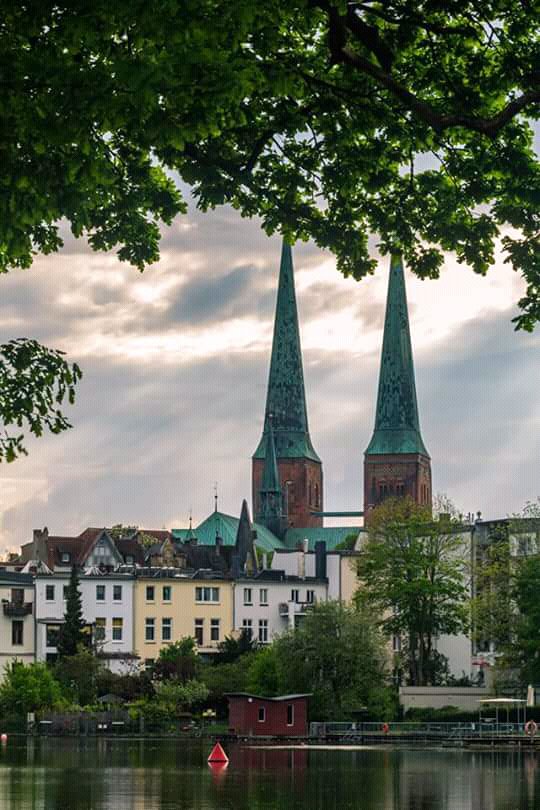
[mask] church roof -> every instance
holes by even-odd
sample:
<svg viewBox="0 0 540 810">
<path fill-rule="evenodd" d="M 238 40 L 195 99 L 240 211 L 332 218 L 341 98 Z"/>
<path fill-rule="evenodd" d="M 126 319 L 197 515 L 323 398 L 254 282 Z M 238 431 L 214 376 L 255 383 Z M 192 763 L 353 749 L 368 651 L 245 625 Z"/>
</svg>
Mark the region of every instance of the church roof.
<svg viewBox="0 0 540 810">
<path fill-rule="evenodd" d="M 358 535 L 362 528 L 358 526 L 351 526 L 345 527 L 341 526 L 339 527 L 288 528 L 285 534 L 284 544 L 287 549 L 295 549 L 304 539 L 308 540 L 310 552 L 314 550 L 316 542 L 321 541 L 326 542 L 326 551 L 332 551 L 350 535 L 353 534 Z"/>
<path fill-rule="evenodd" d="M 420 454 L 429 457 L 421 436 L 418 412 L 414 370 L 403 265 L 401 257 L 394 255 L 391 259 L 377 403 L 374 433 L 366 451 L 366 455 L 390 454 Z"/>
<path fill-rule="evenodd" d="M 268 423 L 266 433 L 266 443 L 264 463 L 262 479 L 260 490 L 265 493 L 280 493 L 281 491 L 274 438 L 272 419 L 268 419 Z"/>
<path fill-rule="evenodd" d="M 199 545 L 215 545 L 216 534 L 222 538 L 224 546 L 235 546 L 239 520 L 240 519 L 215 510 L 192 531 Z M 272 551 L 278 548 L 284 548 L 283 543 L 267 528 L 257 523 L 253 523 L 253 529 L 258 533 L 254 545 L 265 551 Z M 183 541 L 189 538 L 189 529 L 172 529 L 173 538 Z"/>
<path fill-rule="evenodd" d="M 320 462 L 319 457 L 313 447 L 309 433 L 297 308 L 295 292 L 293 264 L 291 247 L 284 240 L 282 250 L 271 359 L 267 393 L 264 429 L 263 434 L 253 457 L 261 459 L 265 457 L 266 441 L 269 419 L 271 415 L 277 458 L 308 458 Z"/>
</svg>

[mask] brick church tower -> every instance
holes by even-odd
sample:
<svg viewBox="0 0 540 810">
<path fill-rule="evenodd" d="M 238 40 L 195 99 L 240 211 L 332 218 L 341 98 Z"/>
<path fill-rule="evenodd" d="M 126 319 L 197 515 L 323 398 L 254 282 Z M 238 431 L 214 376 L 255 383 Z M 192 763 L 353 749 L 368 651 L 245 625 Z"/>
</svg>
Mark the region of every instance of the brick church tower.
<svg viewBox="0 0 540 810">
<path fill-rule="evenodd" d="M 365 520 L 369 521 L 369 512 L 388 496 L 409 495 L 419 504 L 432 508 L 431 460 L 422 439 L 420 431 L 403 264 L 400 256 L 392 256 L 391 261 L 374 433 L 365 454 L 364 465 L 364 506 Z"/>
<path fill-rule="evenodd" d="M 280 535 L 289 527 L 305 528 L 322 526 L 322 518 L 312 516 L 311 511 L 323 511 L 323 478 L 321 461 L 311 443 L 308 424 L 291 246 L 283 241 L 273 340 L 263 434 L 252 459 L 252 497 L 255 520 L 275 531 L 281 526 Z"/>
</svg>

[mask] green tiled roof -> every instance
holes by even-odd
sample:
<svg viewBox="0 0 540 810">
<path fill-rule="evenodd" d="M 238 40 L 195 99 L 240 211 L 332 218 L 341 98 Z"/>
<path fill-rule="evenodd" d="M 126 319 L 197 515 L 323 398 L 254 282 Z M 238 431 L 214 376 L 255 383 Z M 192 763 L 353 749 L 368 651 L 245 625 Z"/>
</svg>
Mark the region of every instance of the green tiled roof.
<svg viewBox="0 0 540 810">
<path fill-rule="evenodd" d="M 361 531 L 361 527 L 357 526 L 350 526 L 348 527 L 334 527 L 298 528 L 289 528 L 286 532 L 284 539 L 285 547 L 289 549 L 295 549 L 304 539 L 308 539 L 310 551 L 314 550 L 316 541 L 325 541 L 327 551 L 333 551 L 338 544 L 344 541 L 347 536 L 353 533 L 357 534 Z"/>
<path fill-rule="evenodd" d="M 393 255 L 391 261 L 381 361 L 377 405 L 374 432 L 365 455 L 392 454 L 421 454 L 429 457 L 421 436 L 418 412 L 414 370 L 403 265 L 401 257 Z"/>
<path fill-rule="evenodd" d="M 264 428 L 263 435 L 253 457 L 259 459 L 265 458 L 266 438 L 268 427 L 268 415 L 272 416 L 272 423 L 277 458 L 307 458 L 320 463 L 320 459 L 313 447 L 309 433 L 297 308 L 295 292 L 292 253 L 290 245 L 283 241 L 280 270 L 271 360 L 268 384 Z"/>
<path fill-rule="evenodd" d="M 224 545 L 234 547 L 240 519 L 218 511 L 212 513 L 198 526 L 193 531 L 199 545 L 215 545 L 216 532 L 223 540 Z M 285 545 L 271 531 L 257 523 L 253 523 L 253 528 L 257 533 L 256 546 L 264 551 L 272 551 Z M 173 538 L 184 541 L 188 539 L 189 529 L 172 529 Z"/>
</svg>

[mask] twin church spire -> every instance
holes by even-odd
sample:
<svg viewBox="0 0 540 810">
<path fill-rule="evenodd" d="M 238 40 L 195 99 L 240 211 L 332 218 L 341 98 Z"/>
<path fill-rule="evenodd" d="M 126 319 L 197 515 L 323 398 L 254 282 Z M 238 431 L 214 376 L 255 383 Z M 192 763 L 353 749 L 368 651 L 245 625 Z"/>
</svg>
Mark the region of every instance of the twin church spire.
<svg viewBox="0 0 540 810">
<path fill-rule="evenodd" d="M 313 446 L 309 431 L 291 246 L 283 241 L 263 433 L 252 459 L 252 490 L 255 519 L 281 537 L 289 527 L 305 528 L 322 526 L 323 496 L 323 474 L 321 461 Z M 364 471 L 364 511 L 367 518 L 371 509 L 389 495 L 408 495 L 427 506 L 431 504 L 431 477 L 430 460 L 420 432 L 403 265 L 400 256 L 393 256 L 391 262 L 374 433 L 365 454 Z"/>
</svg>

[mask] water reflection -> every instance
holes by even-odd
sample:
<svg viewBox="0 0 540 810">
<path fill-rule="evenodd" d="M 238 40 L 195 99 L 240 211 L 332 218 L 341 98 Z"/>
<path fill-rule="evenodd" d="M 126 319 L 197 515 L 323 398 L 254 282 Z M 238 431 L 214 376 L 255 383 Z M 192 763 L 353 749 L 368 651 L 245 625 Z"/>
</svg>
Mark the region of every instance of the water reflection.
<svg viewBox="0 0 540 810">
<path fill-rule="evenodd" d="M 163 741 L 84 740 L 55 739 L 21 740 L 11 738 L 6 748 L 0 750 L 0 807 L 16 810 L 200 810 L 308 810 L 345 810 L 352 808 L 387 810 L 521 810 L 540 807 L 539 772 L 537 754 L 512 752 L 471 752 L 455 750 L 369 749 L 350 751 L 229 747 L 230 765 L 219 773 L 206 765 L 207 746 Z"/>
</svg>

